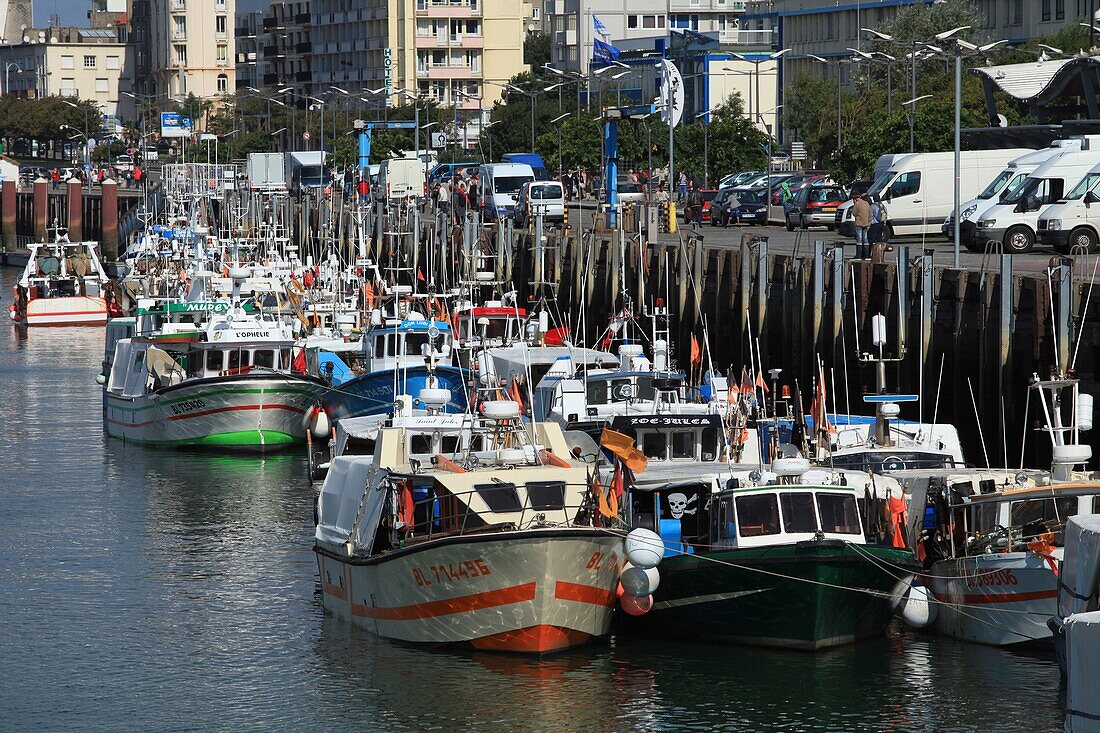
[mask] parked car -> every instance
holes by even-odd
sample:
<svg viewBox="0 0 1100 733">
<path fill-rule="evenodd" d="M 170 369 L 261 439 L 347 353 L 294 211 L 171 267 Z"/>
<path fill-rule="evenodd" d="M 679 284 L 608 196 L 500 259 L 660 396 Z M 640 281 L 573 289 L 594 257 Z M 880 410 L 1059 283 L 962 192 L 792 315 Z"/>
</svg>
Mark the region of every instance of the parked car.
<svg viewBox="0 0 1100 733">
<path fill-rule="evenodd" d="M 766 225 L 767 211 L 765 204 L 766 191 L 740 188 L 732 191 L 727 207 L 726 219 L 728 223 L 752 225 Z"/>
<path fill-rule="evenodd" d="M 646 200 L 644 185 L 639 182 L 630 181 L 629 179 L 619 179 L 617 183 L 618 200 L 622 204 L 630 203 L 635 204 L 644 204 Z"/>
<path fill-rule="evenodd" d="M 710 222 L 712 226 L 727 226 L 729 218 L 729 209 L 732 202 L 735 201 L 733 187 L 727 187 L 725 188 L 720 188 L 717 194 L 711 203 L 710 210 Z"/>
<path fill-rule="evenodd" d="M 115 159 L 114 166 L 115 170 L 120 174 L 127 173 L 132 173 L 134 169 L 134 158 L 130 155 L 124 154 L 119 156 Z"/>
<path fill-rule="evenodd" d="M 760 171 L 743 171 L 730 174 L 721 179 L 718 186 L 719 190 L 726 188 L 737 187 L 742 185 L 749 180 L 762 174 Z"/>
<path fill-rule="evenodd" d="M 688 224 L 694 221 L 701 223 L 706 223 L 710 221 L 710 207 L 713 200 L 718 194 L 718 189 L 699 189 L 702 199 L 702 201 L 699 212 L 695 212 L 685 205 L 684 208 L 684 223 Z"/>
<path fill-rule="evenodd" d="M 822 183 L 829 182 L 827 175 L 814 173 L 794 176 L 783 181 L 776 187 L 773 188 L 772 204 L 778 206 L 787 204 L 791 197 L 788 197 L 786 201 L 783 199 L 785 191 L 789 191 L 792 195 L 805 186 L 817 183 Z"/>
<path fill-rule="evenodd" d="M 561 224 L 564 218 L 564 190 L 562 184 L 556 181 L 534 181 L 523 184 L 516 198 L 516 204 L 514 214 L 515 223 L 517 227 L 524 228 L 538 215 L 540 206 L 546 223 Z"/>
<path fill-rule="evenodd" d="M 805 229 L 809 226 L 826 226 L 831 232 L 835 227 L 835 220 L 838 209 L 847 199 L 847 194 L 841 186 L 830 184 L 811 184 L 800 189 L 796 193 L 785 213 L 786 227 L 789 232 L 796 228 Z"/>
</svg>

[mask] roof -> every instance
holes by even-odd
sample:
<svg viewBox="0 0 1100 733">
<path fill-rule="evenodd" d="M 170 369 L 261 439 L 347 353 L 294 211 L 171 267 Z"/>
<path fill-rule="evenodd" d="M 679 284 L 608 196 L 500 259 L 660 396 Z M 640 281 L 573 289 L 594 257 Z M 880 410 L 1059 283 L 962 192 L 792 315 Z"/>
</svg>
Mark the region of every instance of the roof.
<svg viewBox="0 0 1100 733">
<path fill-rule="evenodd" d="M 1074 58 L 979 67 L 974 70 L 986 77 L 1003 92 L 1016 99 L 1027 102 L 1048 100 L 1062 93 L 1066 86 L 1075 79 L 1080 67 L 1086 65 L 1100 65 L 1100 58 L 1088 56 L 1078 56 Z"/>
</svg>

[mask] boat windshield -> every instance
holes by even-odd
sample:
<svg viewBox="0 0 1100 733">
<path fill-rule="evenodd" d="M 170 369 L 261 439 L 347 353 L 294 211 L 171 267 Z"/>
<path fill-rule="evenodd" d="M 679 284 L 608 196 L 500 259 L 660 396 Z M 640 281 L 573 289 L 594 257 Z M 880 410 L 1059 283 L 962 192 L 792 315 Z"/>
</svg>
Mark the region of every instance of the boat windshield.
<svg viewBox="0 0 1100 733">
<path fill-rule="evenodd" d="M 1010 520 L 1012 526 L 1022 528 L 1026 540 L 1030 540 L 1046 532 L 1055 532 L 1054 544 L 1060 546 L 1063 540 L 1065 525 L 1069 517 L 1078 514 L 1078 496 L 1061 496 L 1030 499 L 1011 503 Z"/>
<path fill-rule="evenodd" d="M 854 453 L 834 455 L 831 464 L 837 468 L 857 470 L 863 472 L 877 472 L 911 469 L 930 469 L 951 467 L 954 462 L 950 455 L 940 453 L 917 451 L 884 451 L 868 452 L 863 451 Z"/>
<path fill-rule="evenodd" d="M 597 378 L 590 378 L 587 387 L 587 403 L 594 405 L 628 401 L 633 398 L 643 400 L 653 400 L 654 394 L 651 376 L 638 376 L 636 377 Z"/>
</svg>

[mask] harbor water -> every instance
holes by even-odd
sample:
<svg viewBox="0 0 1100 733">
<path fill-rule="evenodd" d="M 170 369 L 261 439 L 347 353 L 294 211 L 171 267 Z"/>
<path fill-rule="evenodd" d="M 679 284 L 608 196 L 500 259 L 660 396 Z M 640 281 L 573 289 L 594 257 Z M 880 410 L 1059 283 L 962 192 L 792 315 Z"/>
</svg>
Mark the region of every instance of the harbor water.
<svg viewBox="0 0 1100 733">
<path fill-rule="evenodd" d="M 263 458 L 241 458 L 133 447 L 103 437 L 97 373 L 102 355 L 103 329 L 48 329 L 23 332 L 7 325 L 0 336 L 0 415 L 4 458 L 0 484 L 0 659 L 6 680 L 0 686 L 0 731 L 63 731 L 571 731 L 1058 731 L 1062 725 L 1061 686 L 1053 655 L 1023 655 L 895 629 L 884 639 L 817 654 L 619 638 L 541 660 L 493 654 L 414 649 L 379 640 L 323 615 L 312 545 L 313 491 L 307 483 L 303 451 Z M 0 292 L 10 293 L 11 271 L 0 277 Z"/>
</svg>

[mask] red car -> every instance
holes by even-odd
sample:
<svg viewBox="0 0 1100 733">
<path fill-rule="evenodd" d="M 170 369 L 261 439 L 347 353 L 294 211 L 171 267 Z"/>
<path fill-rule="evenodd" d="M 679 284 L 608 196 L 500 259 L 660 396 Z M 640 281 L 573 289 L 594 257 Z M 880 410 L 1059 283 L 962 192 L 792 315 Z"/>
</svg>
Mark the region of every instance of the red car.
<svg viewBox="0 0 1100 733">
<path fill-rule="evenodd" d="M 717 195 L 718 189 L 700 189 L 699 192 L 702 198 L 701 212 L 693 212 L 690 207 L 684 207 L 684 223 L 689 224 L 693 221 L 700 223 L 709 223 L 711 219 L 710 208 L 712 202 Z"/>
</svg>

